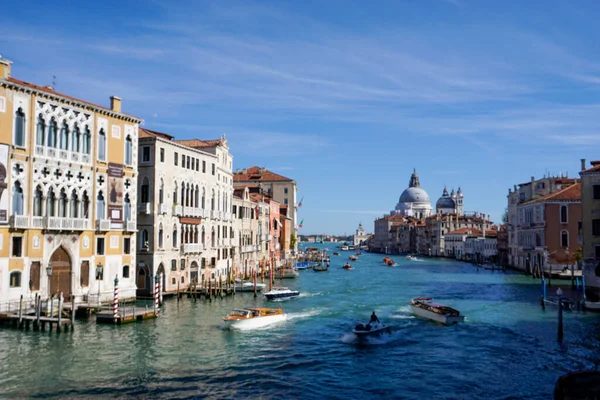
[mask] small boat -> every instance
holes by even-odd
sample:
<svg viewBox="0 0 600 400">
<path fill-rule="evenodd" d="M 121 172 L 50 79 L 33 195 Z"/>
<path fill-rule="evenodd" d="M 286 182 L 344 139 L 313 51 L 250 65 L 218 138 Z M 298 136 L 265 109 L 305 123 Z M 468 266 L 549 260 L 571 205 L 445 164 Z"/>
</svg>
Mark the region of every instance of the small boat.
<svg viewBox="0 0 600 400">
<path fill-rule="evenodd" d="M 357 251 L 355 254 L 358 256 L 362 255 L 362 252 L 361 251 Z"/>
<path fill-rule="evenodd" d="M 595 370 L 585 370 L 567 373 L 558 378 L 554 391 L 553 398 L 557 400 L 578 399 L 596 399 L 600 397 L 600 371 Z"/>
<path fill-rule="evenodd" d="M 264 293 L 264 294 L 268 300 L 272 300 L 296 297 L 300 295 L 300 291 L 292 290 L 286 287 L 274 287 L 269 291 Z"/>
<path fill-rule="evenodd" d="M 359 340 L 364 339 L 370 337 L 379 337 L 385 334 L 391 334 L 391 328 L 388 326 L 378 322 L 373 323 L 369 323 L 365 325 L 361 324 L 357 324 L 352 331 L 358 338 Z"/>
<path fill-rule="evenodd" d="M 341 250 L 343 251 L 347 251 L 349 250 L 348 246 L 344 245 L 345 246 L 341 246 Z"/>
<path fill-rule="evenodd" d="M 388 257 L 385 257 L 383 260 L 383 263 L 387 264 L 392 260 Z"/>
<path fill-rule="evenodd" d="M 289 279 L 298 277 L 299 275 L 298 271 L 295 269 L 290 269 L 288 268 L 281 271 L 280 272 L 280 277 L 283 279 Z"/>
<path fill-rule="evenodd" d="M 281 308 L 246 308 L 242 309 L 235 309 L 227 316 L 223 318 L 224 324 L 225 327 L 231 329 L 239 329 L 241 330 L 259 328 L 278 322 L 285 321 L 287 317 Z"/>
<path fill-rule="evenodd" d="M 387 263 L 387 264 L 389 267 L 393 267 L 397 266 L 396 262 L 390 259 Z"/>
<path fill-rule="evenodd" d="M 349 258 L 349 260 L 354 261 L 358 261 L 358 257 L 354 255 L 351 255 Z"/>
<path fill-rule="evenodd" d="M 235 280 L 235 291 L 238 292 L 253 292 L 254 290 L 254 283 L 249 281 L 241 281 L 239 278 Z M 266 286 L 266 284 L 257 282 L 256 285 L 256 290 L 259 292 L 263 290 Z"/>
<path fill-rule="evenodd" d="M 310 267 L 310 263 L 308 262 L 297 262 L 296 265 L 295 269 L 298 270 L 302 270 L 309 269 Z"/>
<path fill-rule="evenodd" d="M 406 258 L 406 260 L 413 260 L 413 257 L 411 255 L 407 255 Z"/>
<path fill-rule="evenodd" d="M 333 252 L 333 255 L 338 256 L 339 256 L 340 253 L 336 251 L 337 252 Z"/>
<path fill-rule="evenodd" d="M 316 272 L 321 272 L 328 271 L 329 268 L 329 264 L 321 264 L 321 265 L 314 267 L 313 266 L 313 271 Z"/>
<path fill-rule="evenodd" d="M 460 312 L 450 307 L 444 305 L 433 303 L 432 298 L 421 297 L 412 299 L 409 303 L 414 314 L 418 316 L 430 319 L 443 324 L 448 325 L 464 322 L 465 318 L 464 316 L 460 315 Z"/>
<path fill-rule="evenodd" d="M 563 271 L 557 274 L 557 278 L 560 279 L 565 280 L 569 280 L 573 278 L 582 277 L 583 273 L 583 271 L 579 270 L 574 270 L 571 274 L 571 270 L 567 268 L 566 267 Z"/>
<path fill-rule="evenodd" d="M 352 266 L 347 262 L 342 268 L 347 270 L 351 270 L 352 268 Z"/>
</svg>

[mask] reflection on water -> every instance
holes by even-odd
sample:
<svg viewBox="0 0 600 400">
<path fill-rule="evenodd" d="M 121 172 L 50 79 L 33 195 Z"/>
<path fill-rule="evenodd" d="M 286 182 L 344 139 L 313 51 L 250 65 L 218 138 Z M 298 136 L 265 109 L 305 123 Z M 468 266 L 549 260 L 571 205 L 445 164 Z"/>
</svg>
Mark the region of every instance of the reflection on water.
<svg viewBox="0 0 600 400">
<path fill-rule="evenodd" d="M 517 274 L 475 270 L 471 265 L 441 260 L 410 261 L 398 258 L 396 269 L 384 266 L 379 255 L 363 254 L 350 273 L 340 268 L 348 257 L 339 257 L 332 257 L 332 268 L 326 272 L 302 271 L 299 278 L 280 282 L 303 293 L 300 297 L 276 304 L 289 315 L 286 321 L 264 329 L 243 332 L 222 330 L 222 318 L 235 307 L 275 305 L 249 293 L 239 293 L 235 296 L 211 301 L 167 300 L 159 319 L 122 327 L 100 326 L 91 321 L 78 321 L 74 333 L 62 334 L 0 330 L 0 383 L 3 396 L 18 397 L 103 398 L 300 398 L 478 398 L 550 398 L 556 378 L 567 371 L 591 367 L 600 350 L 598 314 L 565 313 L 565 343 L 561 346 L 556 343 L 556 309 L 542 311 L 539 305 L 539 282 Z M 411 298 L 424 295 L 456 307 L 468 317 L 464 324 L 446 327 L 412 315 L 407 304 Z M 350 330 L 358 323 L 365 323 L 374 309 L 383 322 L 394 327 L 391 334 L 359 343 Z"/>
</svg>

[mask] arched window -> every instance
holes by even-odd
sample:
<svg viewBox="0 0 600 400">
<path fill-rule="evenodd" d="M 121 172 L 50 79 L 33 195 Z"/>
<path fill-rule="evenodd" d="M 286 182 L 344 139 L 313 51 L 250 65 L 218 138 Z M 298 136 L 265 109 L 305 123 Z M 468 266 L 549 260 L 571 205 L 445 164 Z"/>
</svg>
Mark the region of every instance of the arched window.
<svg viewBox="0 0 600 400">
<path fill-rule="evenodd" d="M 102 191 L 100 191 L 97 196 L 97 219 L 105 219 L 105 200 Z"/>
<path fill-rule="evenodd" d="M 219 191 L 217 195 L 218 195 L 217 202 L 217 207 L 218 209 L 221 205 L 220 206 L 221 198 L 221 192 Z"/>
<path fill-rule="evenodd" d="M 178 203 L 177 198 L 178 191 L 177 188 L 177 184 L 178 183 L 174 182 L 173 197 L 173 203 L 176 204 Z"/>
<path fill-rule="evenodd" d="M 73 218 L 79 218 L 79 205 L 80 207 L 79 200 L 77 194 L 75 190 L 73 190 L 71 194 L 70 201 L 70 217 Z"/>
<path fill-rule="evenodd" d="M 160 224 L 158 232 L 158 248 L 161 249 L 163 248 L 163 228 L 162 224 Z"/>
<path fill-rule="evenodd" d="M 206 190 L 203 186 L 202 190 L 201 207 L 203 209 L 205 209 L 205 200 L 206 194 Z"/>
<path fill-rule="evenodd" d="M 569 241 L 568 232 L 566 231 L 562 231 L 561 234 L 561 246 L 565 248 L 569 247 Z"/>
<path fill-rule="evenodd" d="M 79 152 L 80 144 L 80 139 L 81 135 L 79 127 L 75 124 L 72 135 L 71 147 L 71 151 L 74 152 Z"/>
<path fill-rule="evenodd" d="M 83 195 L 82 204 L 82 217 L 84 218 L 88 218 L 89 216 L 89 203 L 90 205 L 89 197 L 87 193 L 87 191 L 85 191 Z"/>
<path fill-rule="evenodd" d="M 206 239 L 205 234 L 205 230 L 203 226 L 202 228 L 201 239 L 201 243 L 204 247 L 206 243 L 205 242 Z"/>
<path fill-rule="evenodd" d="M 68 126 L 66 121 L 63 121 L 60 132 L 60 143 L 59 148 L 62 150 L 68 150 L 69 132 Z"/>
<path fill-rule="evenodd" d="M 26 125 L 25 120 L 25 115 L 22 108 L 18 108 L 15 114 L 15 127 L 14 144 L 15 146 L 24 147 L 25 145 L 25 129 Z"/>
<path fill-rule="evenodd" d="M 53 188 L 50 188 L 48 192 L 47 199 L 47 212 L 48 216 L 52 217 L 56 216 L 55 203 L 55 194 Z"/>
<path fill-rule="evenodd" d="M 18 215 L 24 215 L 24 209 L 23 190 L 20 182 L 17 180 L 13 186 L 12 205 L 13 214 Z"/>
<path fill-rule="evenodd" d="M 211 234 L 211 247 L 216 247 L 215 242 L 215 235 L 216 237 L 214 229 L 214 227 Z"/>
<path fill-rule="evenodd" d="M 560 210 L 560 222 L 563 223 L 567 223 L 568 221 L 568 210 L 566 205 L 561 205 Z"/>
<path fill-rule="evenodd" d="M 176 285 L 176 279 L 174 276 L 172 279 L 172 284 L 175 285 Z"/>
<path fill-rule="evenodd" d="M 67 216 L 67 195 L 65 189 L 62 189 L 60 193 L 58 208 L 59 208 L 58 213 L 58 217 L 66 218 Z"/>
<path fill-rule="evenodd" d="M 38 119 L 36 127 L 36 145 L 40 146 L 44 146 L 45 144 L 45 131 L 46 127 L 45 122 L 42 116 L 42 114 L 38 115 Z"/>
<path fill-rule="evenodd" d="M 57 124 L 54 118 L 52 118 L 48 127 L 48 146 L 51 147 L 56 148 L 57 146 Z"/>
<path fill-rule="evenodd" d="M 181 194 L 181 205 L 184 206 L 185 206 L 185 200 L 186 202 L 185 195 L 185 185 L 182 181 Z"/>
<path fill-rule="evenodd" d="M 87 125 L 84 129 L 83 138 L 82 148 L 82 152 L 86 154 L 91 154 L 91 133 Z"/>
<path fill-rule="evenodd" d="M 14 271 L 10 273 L 10 280 L 9 278 L 11 288 L 21 287 L 21 272 L 19 271 Z"/>
<path fill-rule="evenodd" d="M 131 218 L 131 204 L 129 196 L 129 194 L 126 194 L 124 200 L 124 219 L 125 221 L 129 221 Z"/>
<path fill-rule="evenodd" d="M 183 276 L 181 276 L 181 282 L 182 284 L 185 283 L 185 277 Z M 183 259 L 182 261 L 184 261 Z"/>
<path fill-rule="evenodd" d="M 128 265 L 124 265 L 122 269 L 122 278 L 129 278 L 130 271 L 130 267 Z"/>
<path fill-rule="evenodd" d="M 98 139 L 98 159 L 102 161 L 106 161 L 106 134 L 103 128 L 101 128 L 99 132 Z"/>
<path fill-rule="evenodd" d="M 34 193 L 33 214 L 35 216 L 42 216 L 42 207 L 43 195 L 42 190 L 40 186 L 37 186 L 35 191 Z"/>
<path fill-rule="evenodd" d="M 177 248 L 177 230 L 176 226 L 173 227 L 172 238 L 172 244 L 173 248 Z"/>
<path fill-rule="evenodd" d="M 194 206 L 195 208 L 199 208 L 199 187 L 196 185 L 194 193 Z"/>
<path fill-rule="evenodd" d="M 133 163 L 132 157 L 133 145 L 132 139 L 130 135 L 128 135 L 125 141 L 125 164 L 128 165 L 132 165 Z"/>
<path fill-rule="evenodd" d="M 159 194 L 159 204 L 163 204 L 164 202 L 164 183 L 162 177 L 160 181 Z"/>
<path fill-rule="evenodd" d="M 141 203 L 149 203 L 149 193 L 150 195 L 149 181 L 147 177 L 144 177 L 142 181 L 141 190 Z"/>
<path fill-rule="evenodd" d="M 147 250 L 149 249 L 149 238 L 148 231 L 145 229 L 141 231 L 140 236 L 140 241 L 142 248 L 142 249 Z"/>
<path fill-rule="evenodd" d="M 215 193 L 213 188 L 212 192 L 211 201 L 211 210 L 215 211 Z"/>
</svg>

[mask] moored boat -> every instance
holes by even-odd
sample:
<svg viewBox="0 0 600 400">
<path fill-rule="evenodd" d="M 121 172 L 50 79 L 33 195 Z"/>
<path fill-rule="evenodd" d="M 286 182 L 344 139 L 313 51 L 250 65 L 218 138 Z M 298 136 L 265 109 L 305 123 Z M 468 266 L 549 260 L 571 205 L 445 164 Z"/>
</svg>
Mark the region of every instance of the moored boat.
<svg viewBox="0 0 600 400">
<path fill-rule="evenodd" d="M 269 291 L 264 293 L 264 294 L 268 300 L 274 300 L 288 298 L 296 297 L 300 295 L 300 292 L 296 290 L 292 290 L 286 287 L 274 287 Z"/>
<path fill-rule="evenodd" d="M 345 246 L 341 246 L 341 250 L 343 251 L 347 251 L 349 250 L 348 246 L 344 245 Z"/>
<path fill-rule="evenodd" d="M 287 317 L 281 308 L 244 308 L 242 309 L 235 309 L 227 316 L 223 318 L 224 324 L 225 327 L 231 329 L 241 329 L 239 330 L 259 328 L 278 322 L 285 321 Z"/>
<path fill-rule="evenodd" d="M 254 290 L 254 283 L 249 281 L 241 281 L 240 279 L 236 279 L 235 282 L 235 291 L 238 292 L 253 292 Z M 259 292 L 263 290 L 266 286 L 266 284 L 257 282 L 256 284 L 256 288 L 257 292 Z"/>
<path fill-rule="evenodd" d="M 329 266 L 328 262 L 327 264 L 322 264 L 318 266 L 313 267 L 313 271 L 316 272 L 321 272 L 328 271 L 329 267 Z"/>
<path fill-rule="evenodd" d="M 600 302 L 593 302 L 585 300 L 584 304 L 584 308 L 585 310 L 594 311 L 600 311 Z"/>
<path fill-rule="evenodd" d="M 459 311 L 445 305 L 434 303 L 431 298 L 421 297 L 412 299 L 409 303 L 414 314 L 421 317 L 427 318 L 446 325 L 450 325 L 464 322 L 465 317 L 461 315 Z"/>
</svg>

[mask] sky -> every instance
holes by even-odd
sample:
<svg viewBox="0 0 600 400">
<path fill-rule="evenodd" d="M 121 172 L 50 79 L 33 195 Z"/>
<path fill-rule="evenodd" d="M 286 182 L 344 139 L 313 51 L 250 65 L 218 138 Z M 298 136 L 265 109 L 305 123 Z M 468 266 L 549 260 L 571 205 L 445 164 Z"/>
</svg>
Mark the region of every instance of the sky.
<svg viewBox="0 0 600 400">
<path fill-rule="evenodd" d="M 374 220 L 394 208 L 415 167 L 434 205 L 445 187 L 463 189 L 465 210 L 484 212 L 500 223 L 509 187 L 546 175 L 578 176 L 581 158 L 599 160 L 600 82 L 599 1 L 507 0 L 497 2 L 474 0 L 364 1 L 360 0 L 296 1 L 170 1 L 166 0 L 81 2 L 77 7 L 65 1 L 31 0 L 26 7 L 13 1 L 3 5 L 0 17 L 0 55 L 13 61 L 12 76 L 40 85 L 54 84 L 57 91 L 108 107 L 111 94 L 123 98 L 123 111 L 143 118 L 143 126 L 182 138 L 212 139 L 226 134 L 234 160 L 234 170 L 258 165 L 295 180 L 302 203 L 298 220 L 305 220 L 300 234 L 352 234 L 360 222 L 372 233 Z"/>
</svg>

